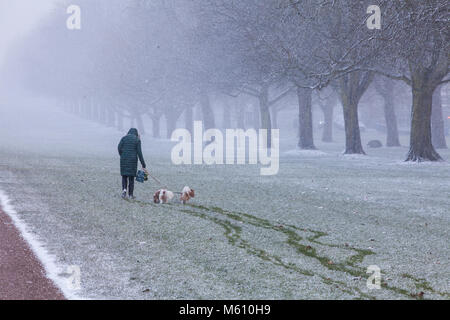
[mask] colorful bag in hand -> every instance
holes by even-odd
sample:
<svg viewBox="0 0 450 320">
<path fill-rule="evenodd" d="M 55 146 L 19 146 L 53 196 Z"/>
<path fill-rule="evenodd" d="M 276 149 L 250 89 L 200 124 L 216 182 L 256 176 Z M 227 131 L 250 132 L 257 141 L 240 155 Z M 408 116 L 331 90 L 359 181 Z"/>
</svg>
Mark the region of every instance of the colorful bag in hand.
<svg viewBox="0 0 450 320">
<path fill-rule="evenodd" d="M 136 181 L 143 183 L 143 182 L 148 180 L 148 174 L 145 172 L 141 170 L 140 170 L 137 172 Z"/>
</svg>

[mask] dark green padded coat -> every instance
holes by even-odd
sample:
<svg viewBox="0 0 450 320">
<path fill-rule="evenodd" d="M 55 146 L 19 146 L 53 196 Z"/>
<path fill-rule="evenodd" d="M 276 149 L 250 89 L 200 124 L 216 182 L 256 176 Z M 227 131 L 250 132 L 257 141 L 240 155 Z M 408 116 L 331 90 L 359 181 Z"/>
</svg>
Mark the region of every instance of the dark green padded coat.
<svg viewBox="0 0 450 320">
<path fill-rule="evenodd" d="M 118 150 L 120 157 L 120 168 L 122 176 L 127 176 L 136 177 L 137 173 L 137 169 L 138 159 L 139 158 L 143 168 L 147 167 L 143 158 L 141 147 L 141 142 L 139 138 L 137 129 L 133 128 L 129 130 L 127 135 L 122 138 L 118 146 Z"/>
</svg>

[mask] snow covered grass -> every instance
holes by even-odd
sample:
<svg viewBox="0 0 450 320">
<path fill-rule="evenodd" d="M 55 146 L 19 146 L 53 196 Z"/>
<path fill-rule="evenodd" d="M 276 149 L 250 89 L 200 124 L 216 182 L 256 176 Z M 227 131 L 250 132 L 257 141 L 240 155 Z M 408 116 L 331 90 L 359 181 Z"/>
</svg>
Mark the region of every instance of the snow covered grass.
<svg viewBox="0 0 450 320">
<path fill-rule="evenodd" d="M 279 175 L 262 178 L 256 166 L 173 166 L 168 159 L 168 149 L 144 137 L 144 152 L 150 171 L 174 191 L 180 191 L 185 184 L 196 190 L 196 197 L 187 206 L 177 203 L 158 205 L 152 203 L 152 194 L 159 187 L 152 181 L 136 185 L 136 201 L 125 201 L 120 198 L 120 180 L 116 150 L 116 136 L 109 138 L 107 130 L 93 133 L 91 141 L 82 133 L 64 136 L 67 146 L 65 150 L 36 145 L 34 149 L 0 141 L 0 188 L 9 194 L 18 214 L 57 260 L 58 266 L 77 265 L 81 266 L 82 288 L 78 295 L 87 298 L 114 299 L 335 299 L 375 298 L 408 299 L 423 291 L 425 299 L 450 299 L 449 277 L 450 181 L 450 166 L 448 162 L 431 165 L 403 165 L 401 161 L 406 153 L 406 148 L 368 150 L 368 157 L 342 157 L 342 143 L 318 144 L 320 152 L 310 153 L 299 152 L 281 159 Z M 366 284 L 368 265 L 378 265 L 382 272 L 383 287 L 379 290 L 368 290 Z M 284 141 L 286 150 L 292 150 L 296 141 Z M 444 158 L 450 159 L 450 151 L 439 151 Z M 62 143 L 55 138 L 54 145 Z"/>
<path fill-rule="evenodd" d="M 355 160 L 323 158 L 282 161 L 279 175 L 275 177 L 260 177 L 256 168 L 241 166 L 207 167 L 174 167 L 165 161 L 147 155 L 153 173 L 175 191 L 187 184 L 196 189 L 197 196 L 190 205 L 154 205 L 150 198 L 157 186 L 150 182 L 137 185 L 137 201 L 120 200 L 120 183 L 116 158 L 74 158 L 28 155 L 1 150 L 0 184 L 13 198 L 19 214 L 46 244 L 62 265 L 80 265 L 82 273 L 82 296 L 88 298 L 294 298 L 408 298 L 408 294 L 425 291 L 425 298 L 448 298 L 449 244 L 449 165 L 412 167 L 403 165 L 355 164 Z M 369 291 L 366 287 L 365 270 L 372 263 L 381 267 L 384 280 L 391 289 Z M 432 290 L 417 289 L 421 282 L 412 278 L 427 280 Z"/>
<path fill-rule="evenodd" d="M 311 156 L 311 157 L 318 156 L 324 156 L 328 154 L 324 152 L 319 150 L 308 150 L 292 149 L 294 150 L 290 150 L 283 153 L 284 156 L 298 156 L 302 157 L 302 156 L 306 157 Z"/>
</svg>

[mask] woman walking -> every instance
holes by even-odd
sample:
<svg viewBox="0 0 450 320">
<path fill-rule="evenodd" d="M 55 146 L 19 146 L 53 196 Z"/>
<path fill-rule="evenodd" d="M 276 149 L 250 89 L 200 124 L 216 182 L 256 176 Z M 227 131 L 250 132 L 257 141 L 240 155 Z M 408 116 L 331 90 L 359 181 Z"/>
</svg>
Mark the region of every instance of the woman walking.
<svg viewBox="0 0 450 320">
<path fill-rule="evenodd" d="M 137 170 L 138 158 L 141 163 L 143 170 L 146 171 L 146 165 L 142 154 L 140 136 L 139 138 L 138 130 L 134 128 L 131 128 L 126 136 L 122 138 L 118 146 L 118 150 L 120 157 L 120 168 L 122 179 L 122 198 L 126 198 L 128 189 L 128 194 L 129 198 L 133 199 L 135 198 L 133 194 L 134 188 L 134 180 L 137 174 Z"/>
</svg>

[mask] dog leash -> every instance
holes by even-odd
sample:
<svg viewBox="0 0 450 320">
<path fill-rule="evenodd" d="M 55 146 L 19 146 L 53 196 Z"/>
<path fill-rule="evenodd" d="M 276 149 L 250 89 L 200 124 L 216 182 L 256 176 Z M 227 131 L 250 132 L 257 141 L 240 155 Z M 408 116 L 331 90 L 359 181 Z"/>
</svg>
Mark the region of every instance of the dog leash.
<svg viewBox="0 0 450 320">
<path fill-rule="evenodd" d="M 147 174 L 153 179 L 161 186 L 163 186 L 161 182 L 155 177 L 152 175 L 147 171 Z"/>
<path fill-rule="evenodd" d="M 155 177 L 152 175 L 147 171 L 147 174 L 153 179 L 162 187 L 165 189 L 167 189 L 167 186 L 163 186 L 161 182 Z M 180 192 L 172 192 L 175 194 L 183 194 Z"/>
</svg>

